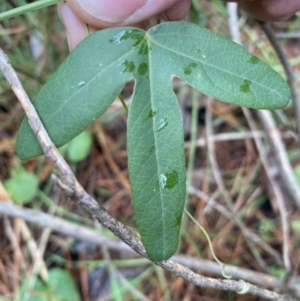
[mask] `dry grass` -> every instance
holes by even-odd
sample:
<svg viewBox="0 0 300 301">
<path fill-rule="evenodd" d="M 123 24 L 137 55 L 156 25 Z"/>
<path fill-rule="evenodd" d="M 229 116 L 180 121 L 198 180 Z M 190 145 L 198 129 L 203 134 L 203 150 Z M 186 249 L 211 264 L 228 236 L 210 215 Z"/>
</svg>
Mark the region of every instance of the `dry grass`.
<svg viewBox="0 0 300 301">
<path fill-rule="evenodd" d="M 268 139 L 268 133 L 262 125 L 263 119 L 255 112 L 249 111 L 248 121 L 241 108 L 216 101 L 211 102 L 205 97 L 199 96 L 197 136 L 199 140 L 192 176 L 191 188 L 188 200 L 188 209 L 207 231 L 211 239 L 215 253 L 221 261 L 245 269 L 275 276 L 283 281 L 300 275 L 299 231 L 300 213 L 280 176 L 281 170 L 276 159 L 276 151 Z M 34 224 L 27 223 L 20 219 L 0 215 L 0 295 L 3 300 L 14 300 L 25 279 L 47 278 L 49 271 L 57 266 L 71 271 L 83 300 L 202 300 L 259 300 L 251 296 L 198 288 L 155 267 L 131 253 L 93 244 L 89 241 L 77 240 L 70 235 L 63 235 L 59 230 L 51 231 Z M 129 226 L 135 228 L 127 166 L 126 141 L 126 118 L 120 104 L 116 101 L 108 111 L 88 129 L 93 136 L 93 142 L 88 158 L 79 163 L 70 163 L 79 181 L 90 194 L 115 217 Z M 67 54 L 64 32 L 57 16 L 55 6 L 29 15 L 0 23 L 0 45 L 10 57 L 29 95 L 33 98 Z M 28 172 L 36 174 L 40 180 L 37 194 L 25 207 L 43 211 L 84 227 L 93 227 L 93 223 L 85 217 L 75 204 L 64 196 L 51 176 L 54 167 L 42 157 L 25 162 L 19 160 L 15 152 L 15 137 L 24 114 L 15 97 L 2 77 L 0 79 L 0 182 L 4 183 L 12 177 L 11 171 L 21 166 Z M 293 130 L 296 122 L 292 105 L 271 115 L 286 149 L 285 154 L 294 171 L 300 165 L 299 149 Z M 283 75 L 283 70 L 269 42 L 265 39 L 261 30 L 253 21 L 245 19 L 241 32 L 243 41 L 249 50 L 265 60 Z M 212 257 L 205 237 L 194 223 L 186 219 L 178 253 L 210 261 Z M 226 9 L 219 2 L 201 0 L 202 18 L 206 17 L 208 27 L 215 31 L 228 36 Z M 190 136 L 191 104 L 192 92 L 186 85 L 178 82 L 176 89 L 186 123 L 185 133 L 188 141 Z M 297 75 L 299 74 L 300 50 L 298 38 L 280 41 Z M 295 17 L 292 21 L 273 25 L 275 32 L 285 33 L 298 31 L 300 27 L 299 18 Z M 43 37 L 41 54 L 36 60 L 32 57 L 29 40 L 36 34 L 37 29 Z M 0 200 L 7 201 L 11 198 L 4 187 L 0 184 Z M 288 242 L 288 256 L 290 271 L 283 258 L 284 241 Z M 289 233 L 282 230 L 283 213 L 287 214 Z M 220 272 L 210 269 L 204 275 L 221 277 Z M 130 95 L 133 84 L 127 84 L 123 95 Z M 118 295 L 114 289 L 119 286 L 127 288 Z M 107 230 L 99 228 L 101 235 L 111 237 Z M 249 126 L 249 118 L 257 129 Z M 287 292 L 282 284 L 280 292 Z M 274 186 L 278 189 L 280 196 L 275 193 Z M 188 149 L 187 145 L 186 158 L 188 163 Z M 220 174 L 222 182 L 217 180 Z"/>
</svg>

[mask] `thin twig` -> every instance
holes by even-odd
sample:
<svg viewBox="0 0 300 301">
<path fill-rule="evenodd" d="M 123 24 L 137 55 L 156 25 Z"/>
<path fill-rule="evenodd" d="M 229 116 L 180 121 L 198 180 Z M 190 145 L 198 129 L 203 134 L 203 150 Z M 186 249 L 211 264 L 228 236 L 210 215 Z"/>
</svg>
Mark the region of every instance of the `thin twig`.
<svg viewBox="0 0 300 301">
<path fill-rule="evenodd" d="M 69 195 L 73 197 L 81 208 L 92 218 L 99 221 L 102 225 L 110 230 L 139 254 L 144 257 L 149 259 L 145 250 L 139 238 L 121 223 L 117 221 L 88 194 L 79 183 L 73 174 L 71 170 L 50 139 L 36 111 L 18 78 L 16 73 L 13 69 L 7 56 L 3 52 L 0 48 L 0 67 L 4 76 L 10 85 L 12 89 L 21 103 L 28 118 L 29 123 L 39 142 L 43 150 L 45 155 L 55 166 L 60 176 L 61 180 L 68 188 Z M 171 260 L 160 261 L 154 263 L 158 265 L 177 276 L 181 277 L 190 282 L 198 286 L 213 289 L 239 292 L 244 289 L 244 284 L 238 281 L 230 280 L 220 280 L 201 276 L 186 267 L 179 264 Z M 249 284 L 247 293 L 262 297 L 268 300 L 293 300 L 291 297 L 277 294 L 277 293 Z"/>
<path fill-rule="evenodd" d="M 279 132 L 276 127 L 274 121 L 270 112 L 264 111 L 258 111 L 258 114 L 262 123 L 265 128 L 270 140 L 270 144 L 277 160 L 277 164 L 279 165 L 281 178 L 286 177 L 285 181 L 285 188 L 287 184 L 290 188 L 289 191 L 293 190 L 293 183 L 289 182 L 290 181 L 294 182 L 294 185 L 297 185 L 294 178 L 290 164 L 288 160 L 288 155 L 286 151 L 280 136 Z M 290 245 L 289 241 L 290 233 L 289 220 L 286 205 L 285 199 L 282 192 L 280 191 L 281 195 L 276 197 L 279 210 L 281 218 L 282 231 L 283 239 L 283 257 L 286 270 L 287 274 L 291 271 L 290 250 L 289 252 Z M 296 204 L 300 207 L 300 198 Z M 296 190 L 295 195 L 298 194 Z"/>
<path fill-rule="evenodd" d="M 284 195 L 280 188 L 280 186 L 274 174 L 271 170 L 270 164 L 268 162 L 268 157 L 264 147 L 263 147 L 262 143 L 258 137 L 256 137 L 255 142 L 259 155 L 260 161 L 261 161 L 267 176 L 269 182 L 271 186 L 271 192 L 273 195 L 276 202 L 280 207 L 284 206 Z M 282 226 L 284 230 L 283 233 L 285 237 L 283 241 L 283 246 L 284 262 L 287 272 L 289 272 L 291 267 L 289 257 L 289 244 L 288 239 L 289 235 L 285 235 L 290 231 L 286 230 L 289 228 L 285 217 L 286 215 L 280 210 L 282 221 Z M 243 108 L 243 112 L 251 129 L 256 132 L 257 127 L 252 117 L 251 113 L 249 109 Z M 262 111 L 258 111 L 264 115 L 270 112 Z"/>
<path fill-rule="evenodd" d="M 130 193 L 131 189 L 130 190 L 130 185 L 127 178 L 123 175 L 123 173 L 119 168 L 112 156 L 112 152 L 107 144 L 107 142 L 105 138 L 105 135 L 101 126 L 97 123 L 96 126 L 96 137 L 99 144 L 100 145 L 104 155 L 104 158 L 108 164 L 111 170 L 115 175 L 121 185 Z"/>
<path fill-rule="evenodd" d="M 275 34 L 275 37 L 278 39 L 299 39 L 300 37 L 300 32 L 287 33 L 285 32 L 279 32 Z"/>
<path fill-rule="evenodd" d="M 39 275 L 43 281 L 47 281 L 48 277 L 48 273 L 46 265 L 43 259 L 43 257 L 37 245 L 35 240 L 33 239 L 30 231 L 27 225 L 24 221 L 20 219 L 20 227 L 22 235 L 23 238 L 26 243 L 29 252 L 34 262 L 33 266 L 38 268 Z M 35 268 L 32 269 L 35 270 Z M 34 274 L 34 272 L 31 273 Z"/>
<path fill-rule="evenodd" d="M 233 3 L 229 2 L 228 4 L 227 2 L 227 9 L 229 16 L 228 20 L 230 33 L 233 41 L 239 44 L 241 44 L 240 33 L 238 23 L 237 4 L 238 3 Z"/>
<path fill-rule="evenodd" d="M 194 195 L 201 199 L 205 202 L 210 206 L 217 210 L 222 214 L 228 219 L 233 221 L 235 217 L 235 213 L 230 211 L 221 204 L 215 200 L 211 197 L 207 195 L 202 191 L 191 186 L 188 191 L 192 195 Z M 257 235 L 249 229 L 245 228 L 244 230 L 247 234 L 248 237 L 251 237 L 251 240 L 273 257 L 278 265 L 282 265 L 282 261 L 281 257 L 277 251 L 272 248 Z"/>
<path fill-rule="evenodd" d="M 49 228 L 53 231 L 69 237 L 90 243 L 94 245 L 105 246 L 111 250 L 122 252 L 122 254 L 128 254 L 131 258 L 132 254 L 136 254 L 130 247 L 121 241 L 111 238 L 105 236 L 98 231 L 65 220 L 36 210 L 20 207 L 10 202 L 0 202 L 0 214 L 12 217 L 17 217 L 23 219 L 27 222 L 44 227 Z M 225 269 L 226 273 L 232 275 L 233 278 L 238 279 L 243 279 L 257 285 L 265 284 L 263 286 L 279 290 L 283 290 L 286 288 L 283 281 L 273 276 L 238 267 L 231 265 L 226 265 Z M 219 265 L 212 261 L 181 255 L 174 255 L 172 259 L 188 267 L 203 273 L 209 273 L 221 277 L 221 269 Z M 292 277 L 286 286 L 300 296 L 300 279 Z M 193 195 L 203 198 L 209 199 L 208 196 L 200 191 L 190 187 L 189 192 Z M 216 202 L 216 207 L 220 207 L 220 211 L 231 220 L 231 214 L 227 209 Z"/>
<path fill-rule="evenodd" d="M 277 166 L 280 172 L 280 177 L 290 197 L 294 202 L 296 206 L 300 209 L 300 190 L 293 173 L 290 163 L 288 159 L 288 155 L 284 144 L 281 138 L 280 133 L 276 127 L 275 123 L 270 112 L 266 111 L 258 111 L 259 116 L 269 138 L 270 146 L 272 147 L 273 153 L 277 163 Z"/>
<path fill-rule="evenodd" d="M 21 301 L 26 301 L 31 299 L 31 292 L 34 288 L 36 284 L 37 278 L 40 272 L 42 266 L 44 253 L 46 248 L 47 243 L 51 232 L 51 229 L 47 228 L 49 229 L 44 229 L 40 239 L 40 243 L 35 255 L 33 266 L 29 280 L 27 284 L 26 285 L 26 291 L 22 296 Z"/>
<path fill-rule="evenodd" d="M 191 92 L 192 96 L 192 111 L 190 125 L 190 138 L 189 151 L 187 168 L 186 175 L 186 184 L 188 188 L 190 186 L 192 181 L 195 162 L 197 133 L 198 117 L 197 119 L 198 112 L 199 92 L 193 88 Z M 185 231 L 184 228 L 186 227 L 187 223 L 187 219 L 185 214 L 183 214 L 182 219 L 182 225 L 180 231 L 180 244 Z M 185 207 L 187 207 L 189 198 L 188 197 L 188 190 L 186 190 L 185 201 Z"/>
<path fill-rule="evenodd" d="M 285 71 L 287 77 L 287 81 L 291 90 L 291 94 L 293 102 L 295 114 L 297 133 L 299 146 L 300 144 L 300 102 L 299 95 L 297 89 L 297 85 L 295 76 L 294 72 L 286 55 L 283 49 L 280 44 L 276 38 L 275 34 L 272 29 L 270 25 L 270 24 L 264 22 L 258 21 L 257 21 L 260 26 L 264 32 L 274 49 L 277 54 L 280 61 Z"/>
<path fill-rule="evenodd" d="M 13 251 L 13 255 L 16 269 L 14 271 L 13 269 L 14 277 L 12 277 L 12 281 L 13 289 L 17 292 L 19 287 L 20 270 L 21 268 L 21 272 L 25 272 L 27 267 L 26 266 L 24 257 L 19 245 L 18 240 L 9 220 L 5 215 L 4 217 L 3 223 L 4 225 L 5 231 L 7 236 L 10 241 Z"/>
<path fill-rule="evenodd" d="M 263 270 L 267 271 L 267 265 L 263 260 L 260 254 L 253 243 L 252 237 L 249 234 L 246 227 L 243 222 L 235 213 L 232 199 L 230 195 L 226 189 L 225 185 L 223 181 L 216 157 L 214 145 L 210 138 L 213 134 L 212 123 L 212 117 L 211 108 L 213 99 L 210 99 L 207 103 L 206 118 L 205 118 L 207 141 L 207 145 L 208 155 L 212 170 L 218 189 L 223 197 L 228 208 L 233 214 L 232 215 L 233 220 L 240 229 L 242 233 L 245 237 L 245 241 L 247 244 L 252 254 L 257 261 L 260 266 Z"/>
<path fill-rule="evenodd" d="M 246 131 L 244 132 L 233 132 L 223 133 L 211 135 L 211 141 L 215 143 L 218 142 L 222 142 L 226 141 L 237 140 L 254 139 L 254 136 L 262 138 L 267 136 L 266 135 L 264 131 L 260 131 L 254 132 L 250 131 Z M 204 137 L 202 137 L 196 140 L 196 146 L 199 147 L 206 147 L 207 145 L 207 139 Z M 294 138 L 292 134 L 289 132 L 283 132 L 282 135 L 283 138 Z M 186 142 L 185 144 L 185 148 L 189 148 L 190 146 L 190 142 Z"/>
<path fill-rule="evenodd" d="M 290 272 L 291 266 L 289 254 L 289 227 L 284 197 L 282 192 L 276 182 L 276 180 L 270 171 L 268 164 L 266 155 L 258 137 L 254 137 L 264 167 L 268 176 L 270 183 L 271 183 L 274 196 L 279 206 L 283 232 L 283 259 L 287 274 Z M 291 179 L 292 171 L 290 167 L 282 141 L 278 132 L 275 128 L 271 113 L 266 111 L 258 111 L 258 113 L 262 119 L 268 120 L 273 126 L 273 130 L 276 131 L 276 140 L 273 144 L 273 150 L 275 151 L 278 163 L 282 167 L 281 170 L 284 170 L 284 177 L 288 176 L 285 181 L 293 181 L 290 183 L 286 183 L 290 189 L 288 191 L 295 190 L 292 183 L 296 183 L 294 179 Z M 265 23 L 259 22 L 268 37 L 273 45 L 279 56 L 288 76 L 290 85 L 292 85 L 293 95 L 293 99 L 295 104 L 295 108 L 300 105 L 296 89 L 294 75 L 288 60 L 285 55 L 280 45 L 277 41 L 269 25 Z M 235 30 L 231 29 L 232 37 L 237 43 L 242 44 L 241 42 L 239 30 L 237 22 L 237 17 L 232 17 L 237 15 L 237 3 L 228 3 L 228 11 L 231 17 L 230 19 L 234 19 L 236 21 L 230 23 L 230 27 L 234 27 Z M 252 130 L 253 131 L 257 130 L 253 121 L 249 110 L 243 107 L 243 111 Z M 279 147 L 280 152 L 277 156 L 278 148 Z M 300 190 L 296 188 L 296 192 Z M 296 196 L 300 198 L 300 195 Z"/>
</svg>

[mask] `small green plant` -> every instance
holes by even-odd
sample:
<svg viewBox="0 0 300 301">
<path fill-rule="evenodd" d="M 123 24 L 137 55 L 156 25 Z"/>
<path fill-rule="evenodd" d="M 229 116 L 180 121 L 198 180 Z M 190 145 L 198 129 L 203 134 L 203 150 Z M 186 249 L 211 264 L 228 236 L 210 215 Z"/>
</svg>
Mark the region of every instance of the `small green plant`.
<svg viewBox="0 0 300 301">
<path fill-rule="evenodd" d="M 16 296 L 16 301 L 23 300 L 26 295 L 28 301 L 48 301 L 52 300 L 63 301 L 76 301 L 80 300 L 80 296 L 75 284 L 74 280 L 71 275 L 69 271 L 59 268 L 55 268 L 50 270 L 47 282 L 46 283 L 38 279 L 35 284 L 33 288 L 29 288 L 30 284 L 30 280 L 24 281 L 17 297 Z"/>
<path fill-rule="evenodd" d="M 291 222 L 291 227 L 295 234 L 299 235 L 300 233 L 300 219 L 296 220 L 295 220 Z"/>
<path fill-rule="evenodd" d="M 203 93 L 226 102 L 257 109 L 277 109 L 285 106 L 290 101 L 290 91 L 285 81 L 268 65 L 235 43 L 202 27 L 184 22 L 168 22 L 154 27 L 147 31 L 130 27 L 113 28 L 100 31 L 87 37 L 67 58 L 39 93 L 34 102 L 35 107 L 53 142 L 59 147 L 65 144 L 82 132 L 109 107 L 128 81 L 135 79 L 135 86 L 129 110 L 127 142 L 129 171 L 135 214 L 142 241 L 150 258 L 154 261 L 166 259 L 173 255 L 177 248 L 180 224 L 185 202 L 186 184 L 183 131 L 181 114 L 172 86 L 172 78 L 176 76 Z M 43 154 L 42 150 L 25 117 L 21 126 L 17 140 L 17 151 L 21 159 L 25 160 Z"/>
<path fill-rule="evenodd" d="M 19 166 L 11 171 L 11 178 L 4 182 L 5 187 L 10 194 L 13 201 L 17 203 L 24 204 L 30 202 L 36 195 L 38 191 L 38 186 L 39 180 L 37 176 L 31 173 L 28 173 L 25 169 Z"/>
</svg>

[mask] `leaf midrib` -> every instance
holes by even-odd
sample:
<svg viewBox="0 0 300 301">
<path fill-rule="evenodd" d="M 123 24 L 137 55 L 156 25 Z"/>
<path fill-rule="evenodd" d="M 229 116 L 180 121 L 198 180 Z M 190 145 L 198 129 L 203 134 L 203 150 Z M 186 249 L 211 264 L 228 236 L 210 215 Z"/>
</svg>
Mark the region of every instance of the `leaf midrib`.
<svg viewBox="0 0 300 301">
<path fill-rule="evenodd" d="M 153 69 L 155 68 L 149 68 L 149 88 L 151 95 L 150 99 L 151 105 L 151 109 L 154 109 L 153 99 L 153 95 L 151 87 L 152 87 L 152 79 Z M 165 246 L 165 219 L 161 215 L 162 223 L 162 228 L 163 238 L 162 236 L 163 242 L 163 257 L 165 258 L 166 249 Z M 156 154 L 157 146 L 157 141 L 155 133 L 155 115 L 152 119 L 152 125 L 154 140 L 154 144 L 155 148 L 154 150 Z M 163 207 L 162 190 L 159 184 L 159 193 L 161 208 L 162 215 L 163 215 L 164 208 Z M 157 155 L 156 157 L 155 155 L 156 159 L 157 179 L 159 179 L 159 169 Z M 148 54 L 148 65 L 151 66 L 151 50 Z M 147 34 L 148 38 L 147 41 L 148 47 L 150 47 L 149 42 L 149 34 Z"/>
<path fill-rule="evenodd" d="M 241 77 L 241 76 L 223 69 L 219 68 L 216 66 L 210 64 L 205 61 L 199 60 L 195 58 L 182 53 L 173 49 L 169 48 L 153 39 L 151 35 L 148 35 L 150 40 L 159 47 L 166 50 L 170 52 L 192 60 L 202 64 L 204 65 L 223 72 L 241 79 L 242 80 L 246 80 L 249 78 L 245 77 Z M 270 89 L 268 86 L 264 86 L 254 80 L 251 80 L 252 83 L 256 84 L 256 85 L 268 90 L 271 92 L 275 92 L 278 95 L 285 98 L 287 97 L 283 94 L 281 94 L 276 90 Z M 190 36 L 196 37 L 197 36 L 189 35 Z"/>
</svg>

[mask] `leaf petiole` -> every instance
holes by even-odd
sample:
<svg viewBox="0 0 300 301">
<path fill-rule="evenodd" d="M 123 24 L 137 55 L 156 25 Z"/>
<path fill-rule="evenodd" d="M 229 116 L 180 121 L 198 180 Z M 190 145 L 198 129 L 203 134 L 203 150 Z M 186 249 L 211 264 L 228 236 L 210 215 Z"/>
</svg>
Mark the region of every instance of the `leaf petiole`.
<svg viewBox="0 0 300 301">
<path fill-rule="evenodd" d="M 85 26 L 86 36 L 89 36 L 90 34 L 90 30 L 89 25 L 85 23 Z"/>
<path fill-rule="evenodd" d="M 121 102 L 126 113 L 128 116 L 128 108 L 122 95 L 120 94 L 119 93 L 118 97 Z"/>
<path fill-rule="evenodd" d="M 59 3 L 62 0 L 40 0 L 29 4 L 23 5 L 23 6 L 12 9 L 5 12 L 0 13 L 0 21 L 14 17 L 29 12 L 46 7 L 52 5 Z"/>
</svg>

